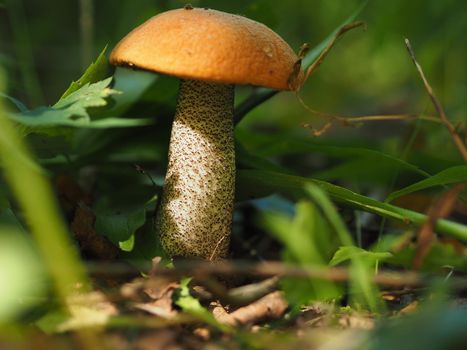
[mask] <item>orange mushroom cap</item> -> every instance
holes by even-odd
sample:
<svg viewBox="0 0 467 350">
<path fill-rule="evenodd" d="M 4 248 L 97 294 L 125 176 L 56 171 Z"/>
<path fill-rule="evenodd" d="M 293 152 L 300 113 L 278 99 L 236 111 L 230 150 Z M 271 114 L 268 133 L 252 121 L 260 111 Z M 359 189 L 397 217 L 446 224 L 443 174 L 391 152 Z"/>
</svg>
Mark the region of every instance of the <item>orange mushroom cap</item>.
<svg viewBox="0 0 467 350">
<path fill-rule="evenodd" d="M 115 65 L 128 66 L 187 79 L 191 79 L 230 84 L 248 84 L 267 87 L 280 90 L 291 90 L 291 81 L 296 81 L 298 57 L 284 40 L 276 33 L 264 25 L 244 17 L 210 9 L 184 8 L 165 12 L 153 17 L 135 29 L 119 42 L 110 55 L 110 62 Z"/>
</svg>

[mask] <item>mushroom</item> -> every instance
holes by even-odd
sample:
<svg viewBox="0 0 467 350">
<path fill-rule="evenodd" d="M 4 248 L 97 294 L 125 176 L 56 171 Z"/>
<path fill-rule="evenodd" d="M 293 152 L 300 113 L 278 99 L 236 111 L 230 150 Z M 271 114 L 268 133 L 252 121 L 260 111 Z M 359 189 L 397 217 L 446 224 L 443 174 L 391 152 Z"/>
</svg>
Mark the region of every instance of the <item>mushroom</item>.
<svg viewBox="0 0 467 350">
<path fill-rule="evenodd" d="M 236 84 L 261 86 L 281 90 L 293 89 L 290 78 L 296 75 L 298 57 L 281 37 L 264 25 L 244 17 L 209 9 L 186 7 L 182 9 L 167 11 L 152 18 L 135 29 L 119 42 L 110 55 L 110 62 L 115 65 L 125 66 L 178 77 L 181 81 L 169 149 L 169 159 L 164 189 L 156 219 L 156 225 L 163 247 L 170 255 L 191 258 L 196 257 L 215 261 L 226 256 L 229 248 L 233 212 L 235 177 L 235 158 L 233 128 L 234 88 Z"/>
</svg>

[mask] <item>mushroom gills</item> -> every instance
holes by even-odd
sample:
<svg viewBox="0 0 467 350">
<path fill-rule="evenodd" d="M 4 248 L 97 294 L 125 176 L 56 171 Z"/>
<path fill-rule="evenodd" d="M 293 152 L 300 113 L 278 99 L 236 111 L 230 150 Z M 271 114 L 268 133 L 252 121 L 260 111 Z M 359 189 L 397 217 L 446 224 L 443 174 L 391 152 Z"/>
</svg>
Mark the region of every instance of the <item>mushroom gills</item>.
<svg viewBox="0 0 467 350">
<path fill-rule="evenodd" d="M 178 101 L 172 129 L 169 153 L 169 160 L 163 193 L 156 220 L 156 225 L 164 249 L 172 256 L 194 257 L 215 260 L 226 256 L 229 248 L 233 209 L 235 173 L 235 157 L 233 127 L 234 85 L 212 83 L 196 80 L 181 80 Z"/>
</svg>

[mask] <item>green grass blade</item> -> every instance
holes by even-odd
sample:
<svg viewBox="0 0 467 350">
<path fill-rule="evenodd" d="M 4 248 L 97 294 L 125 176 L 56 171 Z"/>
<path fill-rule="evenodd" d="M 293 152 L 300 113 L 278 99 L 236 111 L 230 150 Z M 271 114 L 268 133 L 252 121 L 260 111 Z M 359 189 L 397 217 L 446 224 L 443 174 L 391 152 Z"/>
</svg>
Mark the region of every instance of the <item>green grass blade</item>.
<svg viewBox="0 0 467 350">
<path fill-rule="evenodd" d="M 0 159 L 5 178 L 11 189 L 37 242 L 38 247 L 47 268 L 53 279 L 55 290 L 63 302 L 69 293 L 71 288 L 75 288 L 77 284 L 88 285 L 84 268 L 79 260 L 77 252 L 73 247 L 65 224 L 61 216 L 60 211 L 51 186 L 44 173 L 34 161 L 18 132 L 10 121 L 0 103 Z"/>
<path fill-rule="evenodd" d="M 430 174 L 416 166 L 409 163 L 402 159 L 376 150 L 359 147 L 337 146 L 320 144 L 309 140 L 295 140 L 290 137 L 276 136 L 268 136 L 262 135 L 260 142 L 252 137 L 245 141 L 251 145 L 245 145 L 246 148 L 255 154 L 263 157 L 280 156 L 292 154 L 311 153 L 320 153 L 334 158 L 351 159 L 365 158 L 369 162 L 379 165 L 385 165 L 412 172 L 424 177 L 430 177 Z M 241 140 L 245 140 L 244 136 Z M 254 148 L 253 152 L 250 148 Z"/>
<path fill-rule="evenodd" d="M 350 270 L 351 278 L 351 289 L 355 292 L 352 296 L 357 303 L 367 305 L 373 311 L 379 310 L 382 306 L 378 297 L 378 290 L 376 286 L 372 281 L 370 266 L 368 266 L 360 255 L 355 255 L 351 257 L 351 266 Z M 317 185 L 309 183 L 305 186 L 305 190 L 310 197 L 319 205 L 329 224 L 337 235 L 341 243 L 345 246 L 350 247 L 355 246 L 352 237 L 333 204 L 329 199 L 325 192 Z"/>
<path fill-rule="evenodd" d="M 261 197 L 276 193 L 280 193 L 291 198 L 296 199 L 305 197 L 304 188 L 307 184 L 313 183 L 319 185 L 332 199 L 345 205 L 351 207 L 376 214 L 383 217 L 403 222 L 409 225 L 420 226 L 427 220 L 427 216 L 423 214 L 386 203 L 381 202 L 359 194 L 344 188 L 327 182 L 275 172 L 260 170 L 239 170 L 237 178 L 237 192 L 236 196 L 237 200 L 242 200 Z M 435 226 L 436 231 L 462 240 L 467 242 L 467 226 L 447 220 L 438 220 Z"/>
<path fill-rule="evenodd" d="M 428 178 L 413 184 L 397 191 L 393 192 L 387 197 L 386 202 L 390 202 L 396 198 L 418 191 L 431 187 L 463 182 L 467 181 L 467 168 L 466 164 L 461 166 L 457 166 L 446 169 Z"/>
</svg>

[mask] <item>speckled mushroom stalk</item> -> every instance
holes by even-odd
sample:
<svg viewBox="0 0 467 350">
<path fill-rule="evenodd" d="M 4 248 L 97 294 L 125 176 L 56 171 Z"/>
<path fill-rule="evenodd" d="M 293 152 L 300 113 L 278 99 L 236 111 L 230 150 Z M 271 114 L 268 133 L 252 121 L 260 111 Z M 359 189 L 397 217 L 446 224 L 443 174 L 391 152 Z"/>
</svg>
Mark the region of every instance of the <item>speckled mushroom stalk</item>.
<svg viewBox="0 0 467 350">
<path fill-rule="evenodd" d="M 233 128 L 234 85 L 210 83 L 197 80 L 181 80 L 179 95 L 171 136 L 167 174 L 161 202 L 157 216 L 156 223 L 165 250 L 172 256 L 195 257 L 213 260 L 226 256 L 229 248 L 234 198 L 235 166 L 235 158 Z"/>
</svg>

